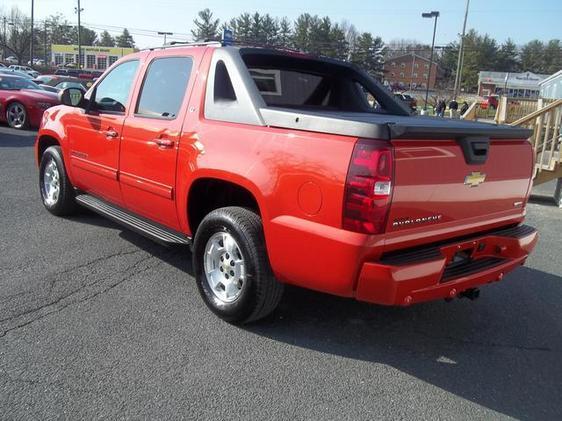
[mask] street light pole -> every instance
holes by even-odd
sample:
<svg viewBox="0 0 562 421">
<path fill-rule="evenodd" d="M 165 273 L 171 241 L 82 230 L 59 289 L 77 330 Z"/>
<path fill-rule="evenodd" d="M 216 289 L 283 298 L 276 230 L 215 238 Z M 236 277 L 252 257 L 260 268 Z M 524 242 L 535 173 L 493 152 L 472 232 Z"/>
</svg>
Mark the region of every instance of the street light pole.
<svg viewBox="0 0 562 421">
<path fill-rule="evenodd" d="M 455 101 L 459 92 L 461 83 L 464 51 L 464 42 L 466 30 L 466 26 L 469 8 L 470 0 L 467 0 L 462 31 L 457 63 L 457 68 L 455 78 L 454 93 L 454 97 Z"/>
<path fill-rule="evenodd" d="M 431 78 L 431 72 L 433 64 L 433 59 L 435 39 L 436 33 L 437 19 L 440 15 L 439 11 L 432 11 L 428 13 L 422 13 L 422 18 L 434 18 L 434 25 L 432 43 L 431 49 L 430 60 L 428 75 L 426 87 L 426 93 L 425 98 L 424 111 L 426 111 L 427 107 L 429 91 L 429 87 Z"/>
<path fill-rule="evenodd" d="M 163 35 L 164 37 L 164 45 L 166 45 L 167 35 L 173 35 L 173 33 L 171 32 L 164 32 L 160 31 L 159 30 L 158 35 Z"/>
</svg>

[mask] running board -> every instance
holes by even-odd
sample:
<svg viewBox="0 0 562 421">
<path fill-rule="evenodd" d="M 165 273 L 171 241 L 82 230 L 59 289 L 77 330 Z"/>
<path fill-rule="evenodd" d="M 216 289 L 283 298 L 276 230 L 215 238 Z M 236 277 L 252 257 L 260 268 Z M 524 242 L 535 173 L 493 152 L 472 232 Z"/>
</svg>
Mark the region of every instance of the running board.
<svg viewBox="0 0 562 421">
<path fill-rule="evenodd" d="M 182 234 L 140 217 L 136 216 L 109 203 L 87 194 L 80 194 L 75 197 L 76 202 L 83 206 L 116 222 L 123 225 L 132 230 L 153 240 L 165 245 L 171 245 L 175 244 L 184 245 L 191 245 L 191 239 Z"/>
</svg>

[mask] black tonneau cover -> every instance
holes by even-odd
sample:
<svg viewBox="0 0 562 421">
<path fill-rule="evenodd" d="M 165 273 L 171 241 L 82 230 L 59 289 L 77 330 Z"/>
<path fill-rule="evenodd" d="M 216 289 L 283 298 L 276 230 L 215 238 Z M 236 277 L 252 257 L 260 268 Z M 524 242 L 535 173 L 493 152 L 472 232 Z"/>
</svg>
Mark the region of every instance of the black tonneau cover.
<svg viewBox="0 0 562 421">
<path fill-rule="evenodd" d="M 286 128 L 359 137 L 389 140 L 394 139 L 456 139 L 470 137 L 485 137 L 491 139 L 528 139 L 533 131 L 525 128 L 445 118 L 421 116 L 401 116 L 378 113 L 364 113 L 352 112 L 295 110 L 287 108 L 267 107 L 259 109 L 266 126 Z"/>
</svg>

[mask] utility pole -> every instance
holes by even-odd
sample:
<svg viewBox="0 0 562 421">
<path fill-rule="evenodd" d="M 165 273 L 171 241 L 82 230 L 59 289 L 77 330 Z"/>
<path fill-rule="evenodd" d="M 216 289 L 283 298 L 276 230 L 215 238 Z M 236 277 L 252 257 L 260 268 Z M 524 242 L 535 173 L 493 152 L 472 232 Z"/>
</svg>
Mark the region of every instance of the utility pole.
<svg viewBox="0 0 562 421">
<path fill-rule="evenodd" d="M 3 52 L 2 59 L 5 60 L 6 56 L 7 35 L 7 18 L 5 15 L 2 20 L 3 20 Z"/>
<path fill-rule="evenodd" d="M 44 65 L 47 66 L 48 66 L 47 53 L 47 21 L 45 18 L 44 23 Z"/>
<path fill-rule="evenodd" d="M 75 7 L 75 12 L 77 13 L 78 19 L 78 25 L 77 30 L 78 34 L 78 68 L 81 69 L 82 67 L 82 56 L 81 51 L 82 53 L 81 42 L 81 13 L 84 9 L 81 8 L 80 4 L 80 0 L 77 0 L 77 7 Z"/>
<path fill-rule="evenodd" d="M 33 67 L 34 43 L 34 0 L 31 0 L 31 31 L 30 52 L 30 66 Z"/>
<path fill-rule="evenodd" d="M 171 32 L 163 32 L 159 31 L 158 34 L 159 35 L 163 35 L 164 37 L 164 45 L 166 45 L 167 35 L 173 35 L 173 33 Z"/>
<path fill-rule="evenodd" d="M 454 94 L 455 101 L 459 92 L 461 83 L 462 75 L 462 70 L 464 58 L 464 43 L 466 28 L 470 0 L 466 0 L 466 6 L 463 25 L 457 64 L 457 69 L 455 77 Z"/>
<path fill-rule="evenodd" d="M 426 93 L 425 98 L 424 111 L 428 110 L 427 109 L 428 98 L 430 81 L 431 79 L 431 72 L 433 64 L 433 60 L 434 48 L 436 32 L 437 19 L 440 15 L 439 11 L 432 11 L 428 13 L 422 13 L 422 18 L 434 18 L 434 23 L 433 36 L 431 50 L 429 67 L 426 88 Z"/>
</svg>

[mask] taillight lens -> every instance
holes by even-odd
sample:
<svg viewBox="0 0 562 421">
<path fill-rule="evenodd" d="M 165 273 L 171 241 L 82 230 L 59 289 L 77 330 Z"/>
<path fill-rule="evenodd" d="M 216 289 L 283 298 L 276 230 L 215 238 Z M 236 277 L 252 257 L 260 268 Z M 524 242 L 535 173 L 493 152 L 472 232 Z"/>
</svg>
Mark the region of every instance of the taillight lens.
<svg viewBox="0 0 562 421">
<path fill-rule="evenodd" d="M 387 215 L 390 205 L 392 190 L 393 164 L 392 148 L 388 143 L 374 140 L 359 140 L 355 145 L 346 180 L 343 211 L 343 228 L 352 231 L 370 234 L 378 234 L 384 232 Z"/>
</svg>

